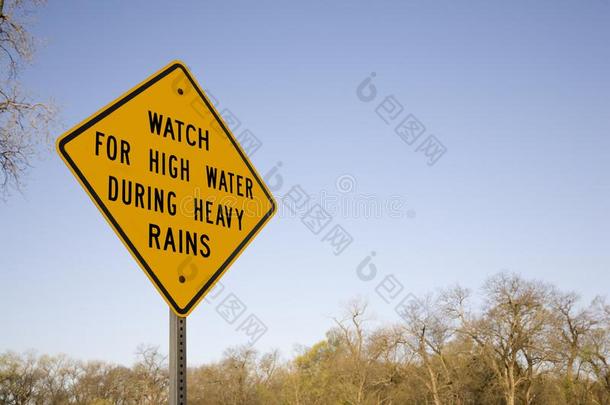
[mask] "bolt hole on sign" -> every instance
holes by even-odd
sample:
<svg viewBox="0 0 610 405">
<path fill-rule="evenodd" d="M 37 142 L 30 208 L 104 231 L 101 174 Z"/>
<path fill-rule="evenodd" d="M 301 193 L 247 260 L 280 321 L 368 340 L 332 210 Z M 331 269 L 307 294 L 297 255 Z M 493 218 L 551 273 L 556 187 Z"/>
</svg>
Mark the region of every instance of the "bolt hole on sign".
<svg viewBox="0 0 610 405">
<path fill-rule="evenodd" d="M 58 153 L 170 307 L 179 316 L 187 316 L 212 288 L 228 268 L 275 213 L 276 203 L 261 177 L 186 66 L 182 62 L 174 61 L 64 134 L 57 141 Z"/>
</svg>

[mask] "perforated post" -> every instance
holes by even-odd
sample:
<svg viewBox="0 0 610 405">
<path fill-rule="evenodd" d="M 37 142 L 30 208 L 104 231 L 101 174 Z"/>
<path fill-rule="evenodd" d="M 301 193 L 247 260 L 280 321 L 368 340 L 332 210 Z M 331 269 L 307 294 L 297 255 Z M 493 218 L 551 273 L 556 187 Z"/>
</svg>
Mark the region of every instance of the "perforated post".
<svg viewBox="0 0 610 405">
<path fill-rule="evenodd" d="M 186 382 L 187 378 L 186 355 L 186 318 L 179 317 L 170 309 L 170 329 L 169 374 L 170 380 L 169 405 L 186 405 L 187 401 Z"/>
</svg>

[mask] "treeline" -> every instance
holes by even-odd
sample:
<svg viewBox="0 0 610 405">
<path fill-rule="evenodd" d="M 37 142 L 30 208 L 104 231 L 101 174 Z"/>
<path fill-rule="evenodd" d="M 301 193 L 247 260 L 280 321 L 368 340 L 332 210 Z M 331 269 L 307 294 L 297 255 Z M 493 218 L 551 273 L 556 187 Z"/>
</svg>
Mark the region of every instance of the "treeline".
<svg viewBox="0 0 610 405">
<path fill-rule="evenodd" d="M 454 287 L 421 297 L 413 297 L 403 309 L 404 323 L 383 327 L 370 327 L 365 304 L 354 301 L 320 342 L 301 350 L 291 360 L 282 360 L 277 352 L 260 354 L 250 347 L 228 349 L 220 362 L 189 369 L 188 386 L 189 404 L 454 404 L 610 404 L 610 306 L 600 297 L 585 305 L 574 293 L 564 293 L 547 284 L 523 279 L 516 275 L 502 273 L 489 279 L 475 296 L 462 287 Z M 99 362 L 82 362 L 67 358 L 8 353 L 0 354 L 0 404 L 163 404 L 167 402 L 168 380 L 166 359 L 154 347 L 138 349 L 138 361 L 131 368 Z M 472 297 L 480 304 L 473 308 Z"/>
</svg>

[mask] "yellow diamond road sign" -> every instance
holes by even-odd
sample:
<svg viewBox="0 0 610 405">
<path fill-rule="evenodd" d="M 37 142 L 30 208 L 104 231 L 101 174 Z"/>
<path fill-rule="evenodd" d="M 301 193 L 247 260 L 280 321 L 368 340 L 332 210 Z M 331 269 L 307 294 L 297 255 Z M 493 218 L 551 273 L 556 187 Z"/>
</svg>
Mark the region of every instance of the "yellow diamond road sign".
<svg viewBox="0 0 610 405">
<path fill-rule="evenodd" d="M 183 63 L 173 62 L 60 137 L 57 142 L 57 151 L 169 305 L 180 316 L 188 315 L 273 215 L 276 207 L 271 194 L 228 128 Z"/>
</svg>

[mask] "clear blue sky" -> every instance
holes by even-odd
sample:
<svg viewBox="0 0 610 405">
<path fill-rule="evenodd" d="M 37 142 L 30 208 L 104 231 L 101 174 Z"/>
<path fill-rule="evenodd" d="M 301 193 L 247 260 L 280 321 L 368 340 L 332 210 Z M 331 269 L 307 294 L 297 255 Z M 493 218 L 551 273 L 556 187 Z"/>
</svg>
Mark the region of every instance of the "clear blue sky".
<svg viewBox="0 0 610 405">
<path fill-rule="evenodd" d="M 310 1 L 289 5 L 284 2 L 156 2 L 152 1 L 52 2 L 38 12 L 35 33 L 47 42 L 21 80 L 34 94 L 56 99 L 66 128 L 74 125 L 173 59 L 187 62 L 199 82 L 264 143 L 251 159 L 261 173 L 267 173 L 280 160 L 284 186 L 274 192 L 278 201 L 296 183 L 311 194 L 327 193 L 347 200 L 375 196 L 376 201 L 401 200 L 402 217 L 365 218 L 337 209 L 332 224 L 341 224 L 355 240 L 339 257 L 298 219 L 278 214 L 224 277 L 221 299 L 233 292 L 269 329 L 255 346 L 262 351 L 277 347 L 290 356 L 295 343 L 311 344 L 323 337 L 342 303 L 358 295 L 368 299 L 379 322 L 398 322 L 393 305 L 385 303 L 375 292 L 375 285 L 390 273 L 405 286 L 397 299 L 457 283 L 476 289 L 487 276 L 504 269 L 579 292 L 587 299 L 607 293 L 610 282 L 609 218 L 610 194 L 610 3 L 604 0 L 516 1 L 419 1 L 342 2 Z M 0 307 L 0 350 L 34 350 L 130 364 L 139 343 L 159 345 L 166 352 L 168 308 L 54 151 L 48 151 L 31 169 L 27 189 L 0 206 Z M 212 305 L 203 303 L 189 317 L 189 361 L 194 364 L 219 358 L 226 347 L 247 342 L 247 337 L 223 320 Z M 402 141 L 375 113 L 376 106 L 390 94 L 404 106 L 403 116 L 414 114 L 448 149 L 435 166 L 428 166 L 424 155 Z M 378 277 L 367 283 L 356 277 L 356 266 L 374 250 Z M 378 98 L 366 104 L 356 96 L 356 88 L 372 71 Z M 345 174 L 356 185 L 347 193 L 338 193 L 336 179 Z"/>
</svg>

